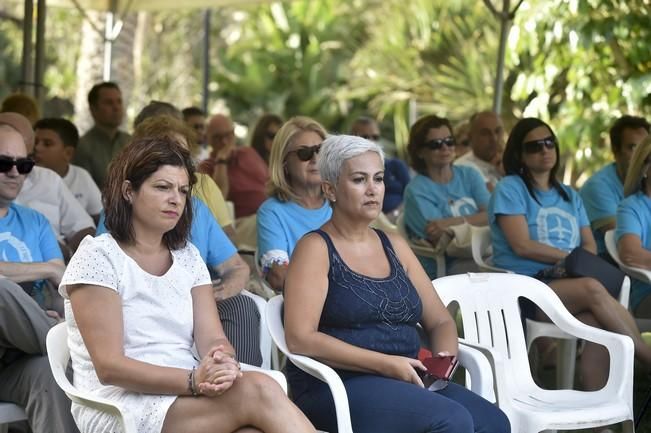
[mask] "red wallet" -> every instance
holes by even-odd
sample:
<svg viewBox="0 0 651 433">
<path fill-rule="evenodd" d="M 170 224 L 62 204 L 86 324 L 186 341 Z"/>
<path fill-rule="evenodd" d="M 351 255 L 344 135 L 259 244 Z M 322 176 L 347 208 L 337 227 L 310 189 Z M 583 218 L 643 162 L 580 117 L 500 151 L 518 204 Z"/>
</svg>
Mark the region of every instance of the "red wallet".
<svg viewBox="0 0 651 433">
<path fill-rule="evenodd" d="M 438 356 L 426 358 L 422 361 L 427 369 L 427 373 L 431 375 L 436 379 L 440 379 L 448 381 L 454 373 L 458 365 L 458 361 L 456 356 L 448 355 L 450 356 Z"/>
</svg>

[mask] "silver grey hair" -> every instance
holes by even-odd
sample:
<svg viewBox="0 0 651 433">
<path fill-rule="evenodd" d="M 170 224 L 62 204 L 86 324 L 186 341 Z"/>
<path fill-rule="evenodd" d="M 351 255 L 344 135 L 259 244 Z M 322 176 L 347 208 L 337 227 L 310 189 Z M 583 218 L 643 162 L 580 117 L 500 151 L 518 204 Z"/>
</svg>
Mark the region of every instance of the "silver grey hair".
<svg viewBox="0 0 651 433">
<path fill-rule="evenodd" d="M 346 135 L 329 135 L 323 142 L 317 161 L 322 180 L 329 182 L 334 185 L 338 180 L 344 163 L 348 160 L 369 151 L 377 153 L 384 165 L 384 153 L 382 149 L 378 144 L 358 136 Z"/>
</svg>

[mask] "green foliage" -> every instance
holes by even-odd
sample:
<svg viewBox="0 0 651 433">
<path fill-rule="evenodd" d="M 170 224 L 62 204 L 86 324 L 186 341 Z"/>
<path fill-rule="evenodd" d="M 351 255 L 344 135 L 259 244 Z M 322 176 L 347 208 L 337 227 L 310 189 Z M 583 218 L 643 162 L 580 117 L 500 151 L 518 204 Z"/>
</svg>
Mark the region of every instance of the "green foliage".
<svg viewBox="0 0 651 433">
<path fill-rule="evenodd" d="M 368 36 L 364 13 L 374 7 L 363 1 L 342 2 L 338 0 L 312 1 L 298 1 L 261 6 L 236 13 L 230 10 L 222 11 L 217 57 L 216 72 L 213 76 L 217 89 L 212 95 L 224 99 L 237 120 L 248 124 L 263 112 L 273 112 L 288 117 L 299 114 L 311 115 L 333 130 L 340 130 L 348 114 L 357 108 L 350 101 L 337 98 L 337 89 L 346 84 L 350 70 L 349 63 L 358 47 L 363 45 Z"/>
<path fill-rule="evenodd" d="M 491 107 L 500 25 L 481 0 L 296 0 L 221 9 L 213 13 L 210 96 L 211 108 L 225 104 L 238 122 L 251 125 L 262 112 L 274 112 L 286 118 L 300 113 L 317 118 L 331 131 L 347 131 L 351 119 L 366 112 L 381 119 L 384 131 L 391 134 L 400 151 L 405 145 L 413 114 L 437 113 L 457 122 L 468 118 L 474 111 Z M 524 115 L 539 116 L 549 121 L 560 138 L 565 163 L 564 180 L 581 184 L 587 175 L 610 158 L 607 130 L 614 119 L 624 113 L 651 116 L 651 7 L 648 0 L 527 0 L 518 11 L 509 36 L 506 60 L 503 114 L 508 125 Z M 172 11 L 152 13 L 139 17 L 133 52 L 135 71 L 130 112 L 134 112 L 151 99 L 168 100 L 180 106 L 197 105 L 201 102 L 202 11 Z M 46 83 L 50 95 L 73 99 L 77 82 L 75 65 L 79 55 L 81 16 L 75 11 L 49 8 Z M 20 27 L 12 20 L 0 19 L 0 97 L 19 82 Z M 20 17 L 20 3 L 15 4 L 15 15 Z M 498 9 L 503 2 L 492 0 Z"/>
<path fill-rule="evenodd" d="M 566 162 L 566 181 L 582 183 L 590 173 L 611 158 L 607 136 L 608 129 L 614 120 L 623 114 L 634 114 L 648 116 L 651 112 L 651 53 L 648 49 L 648 43 L 651 39 L 651 20 L 649 4 L 643 0 L 632 1 L 597 0 L 585 1 L 553 0 L 525 3 L 518 14 L 512 36 L 509 62 L 512 69 L 517 71 L 517 78 L 511 93 L 515 116 L 528 115 L 539 116 L 549 120 L 559 135 Z"/>
</svg>

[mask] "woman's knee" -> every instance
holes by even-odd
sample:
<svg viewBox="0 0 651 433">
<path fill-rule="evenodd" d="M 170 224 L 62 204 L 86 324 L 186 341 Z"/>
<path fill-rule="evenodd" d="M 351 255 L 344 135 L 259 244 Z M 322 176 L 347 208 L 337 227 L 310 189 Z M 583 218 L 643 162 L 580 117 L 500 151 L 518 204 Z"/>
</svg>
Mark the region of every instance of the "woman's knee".
<svg viewBox="0 0 651 433">
<path fill-rule="evenodd" d="M 245 373 L 238 379 L 241 390 L 245 395 L 246 401 L 251 402 L 256 401 L 262 404 L 276 404 L 279 398 L 286 398 L 286 395 L 278 383 L 274 379 L 263 373 L 250 371 Z"/>
<path fill-rule="evenodd" d="M 610 296 L 610 295 L 604 286 L 597 280 L 593 278 L 585 277 L 587 278 L 582 278 L 576 280 L 581 290 L 588 300 L 594 302 L 600 302 Z"/>
<path fill-rule="evenodd" d="M 475 424 L 471 414 L 463 405 L 456 403 L 448 406 L 445 411 L 440 412 L 445 415 L 441 418 L 438 417 L 432 421 L 431 427 L 427 432 L 438 433 L 475 433 Z"/>
<path fill-rule="evenodd" d="M 477 433 L 510 433 L 511 429 L 510 422 L 505 413 L 495 406 L 494 407 L 495 410 L 485 416 L 482 416 L 480 420 L 476 422 L 475 428 Z"/>
</svg>

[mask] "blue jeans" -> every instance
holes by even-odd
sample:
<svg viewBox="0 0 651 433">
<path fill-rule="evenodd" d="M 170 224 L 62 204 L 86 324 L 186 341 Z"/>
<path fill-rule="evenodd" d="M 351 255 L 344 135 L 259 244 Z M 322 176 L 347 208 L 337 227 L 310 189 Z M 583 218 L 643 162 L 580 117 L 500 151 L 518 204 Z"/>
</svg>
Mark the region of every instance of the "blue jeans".
<svg viewBox="0 0 651 433">
<path fill-rule="evenodd" d="M 359 433 L 510 433 L 510 425 L 506 415 L 498 408 L 486 400 L 457 384 L 451 383 L 443 390 L 432 392 L 409 383 L 385 377 L 363 374 L 344 380 L 349 402 L 353 432 Z M 327 384 L 320 382 L 297 398 L 295 402 L 318 429 L 337 433 L 336 416 L 333 400 Z"/>
</svg>

